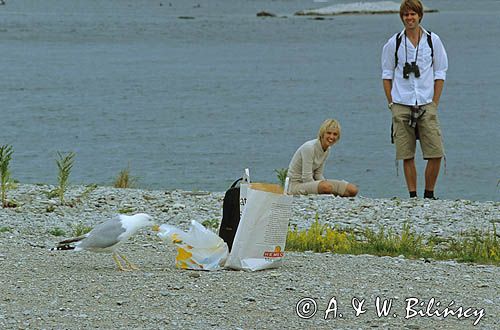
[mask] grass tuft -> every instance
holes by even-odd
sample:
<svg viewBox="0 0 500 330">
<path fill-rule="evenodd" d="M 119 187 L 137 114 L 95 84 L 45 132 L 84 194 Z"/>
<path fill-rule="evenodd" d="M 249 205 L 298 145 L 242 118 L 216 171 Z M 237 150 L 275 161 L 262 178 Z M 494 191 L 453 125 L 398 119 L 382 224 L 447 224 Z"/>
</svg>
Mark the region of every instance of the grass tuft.
<svg viewBox="0 0 500 330">
<path fill-rule="evenodd" d="M 114 182 L 113 186 L 116 188 L 133 188 L 136 186 L 137 180 L 133 177 L 130 174 L 130 170 L 128 166 L 127 168 L 120 171 L 117 177 Z"/>
<path fill-rule="evenodd" d="M 396 256 L 403 255 L 410 258 L 432 258 L 434 246 L 433 241 L 426 242 L 423 236 L 415 233 L 408 224 L 404 224 L 400 235 L 397 234 L 392 230 L 385 231 L 383 227 L 380 228 L 378 232 L 368 229 L 362 234 L 364 238 L 355 245 L 359 253 L 355 254 L 370 254 L 380 256 Z"/>
<path fill-rule="evenodd" d="M 84 225 L 85 224 L 79 223 L 75 225 L 72 225 L 72 236 L 75 237 L 81 236 L 86 234 L 92 230 L 92 227 Z"/>
<path fill-rule="evenodd" d="M 308 230 L 299 230 L 295 227 L 288 232 L 286 246 L 287 250 L 296 251 L 332 252 L 339 253 L 349 253 L 352 249 L 352 245 L 356 240 L 353 234 L 336 230 L 325 224 L 320 224 L 318 214 L 316 214 L 315 221 Z"/>
<path fill-rule="evenodd" d="M 71 152 L 64 154 L 57 152 L 58 158 L 56 162 L 58 169 L 58 182 L 57 193 L 61 204 L 64 204 L 64 195 L 66 191 L 69 182 L 69 178 L 73 164 L 75 153 Z"/>
<path fill-rule="evenodd" d="M 80 195 L 77 199 L 80 200 L 87 199 L 92 192 L 97 189 L 98 185 L 96 184 L 89 184 L 88 186 L 87 184 L 85 189 Z"/>
<path fill-rule="evenodd" d="M 397 256 L 402 255 L 408 258 L 422 258 L 440 260 L 448 260 L 453 259 L 459 262 L 467 262 L 500 265 L 500 241 L 498 240 L 495 225 L 492 231 L 468 234 L 464 232 L 461 239 L 444 240 L 438 237 L 432 237 L 425 239 L 423 235 L 415 233 L 408 224 L 403 225 L 401 233 L 397 234 L 391 230 L 386 231 L 382 226 L 377 232 L 367 229 L 356 236 L 352 231 L 335 229 L 325 224 L 320 224 L 317 213 L 316 219 L 309 229 L 299 230 L 296 227 L 288 231 L 286 249 L 290 251 L 301 251 L 330 252 L 342 254 L 351 254 L 355 255 L 366 254 L 381 256 Z"/>
<path fill-rule="evenodd" d="M 215 230 L 213 231 L 218 230 L 220 222 L 219 219 L 215 218 L 211 219 L 209 219 L 202 222 L 202 225 L 208 229 Z"/>
<path fill-rule="evenodd" d="M 3 226 L 5 227 L 0 227 L 0 233 L 10 232 L 11 230 L 11 228 L 9 227 Z"/>
<path fill-rule="evenodd" d="M 2 145 L 0 148 L 0 190 L 2 206 L 5 208 L 11 206 L 7 200 L 7 190 L 12 188 L 12 184 L 10 175 L 9 164 L 11 160 L 13 149 L 11 145 Z"/>
<path fill-rule="evenodd" d="M 498 265 L 500 264 L 500 241 L 497 237 L 496 226 L 493 224 L 493 230 L 489 232 L 482 232 L 476 233 L 471 237 L 467 237 L 461 240 L 453 239 L 450 241 L 448 249 L 443 252 L 444 257 L 455 259 L 461 262 L 471 262 L 487 264 L 491 263 Z"/>
<path fill-rule="evenodd" d="M 280 169 L 276 169 L 274 170 L 277 175 L 278 180 L 281 186 L 284 187 L 287 175 L 288 168 L 280 168 Z"/>
<path fill-rule="evenodd" d="M 51 229 L 47 232 L 50 234 L 54 236 L 65 236 L 65 234 L 66 234 L 64 230 L 58 227 L 56 227 Z"/>
<path fill-rule="evenodd" d="M 124 207 L 126 208 L 122 208 L 118 210 L 118 213 L 121 214 L 130 214 L 135 212 L 135 208 L 131 207 Z"/>
</svg>

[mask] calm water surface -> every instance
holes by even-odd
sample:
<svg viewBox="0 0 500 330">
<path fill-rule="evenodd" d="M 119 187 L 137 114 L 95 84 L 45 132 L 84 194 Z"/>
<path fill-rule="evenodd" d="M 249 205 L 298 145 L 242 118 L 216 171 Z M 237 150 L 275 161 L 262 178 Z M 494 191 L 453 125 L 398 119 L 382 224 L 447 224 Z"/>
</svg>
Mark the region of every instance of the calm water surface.
<svg viewBox="0 0 500 330">
<path fill-rule="evenodd" d="M 342 140 L 333 149 L 325 171 L 327 177 L 346 179 L 359 185 L 362 196 L 373 197 L 407 196 L 401 165 L 397 177 L 394 161 L 394 149 L 389 140 L 390 120 L 380 78 L 380 52 L 385 41 L 402 27 L 398 15 L 339 16 L 322 20 L 293 16 L 297 10 L 322 7 L 342 1 L 319 3 L 301 0 L 253 1 L 216 0 L 208 1 L 175 0 L 163 1 L 15 0 L 0 8 L 0 144 L 12 144 L 15 150 L 11 166 L 12 176 L 22 182 L 56 183 L 56 151 L 73 151 L 77 154 L 71 178 L 72 183 L 110 184 L 119 171 L 128 166 L 142 187 L 158 189 L 194 189 L 222 191 L 249 166 L 254 181 L 276 182 L 274 169 L 285 167 L 298 146 L 315 135 L 319 125 L 327 116 L 339 119 L 343 128 Z M 423 25 L 440 35 L 448 52 L 450 67 L 440 109 L 447 159 L 446 173 L 442 172 L 438 182 L 437 196 L 448 199 L 499 200 L 500 158 L 499 59 L 500 0 L 427 1 L 440 12 L 425 14 Z M 285 17 L 268 19 L 255 17 L 262 9 Z M 418 169 L 422 175 L 424 164 L 419 154 Z M 423 179 L 419 176 L 419 195 L 423 189 Z"/>
</svg>

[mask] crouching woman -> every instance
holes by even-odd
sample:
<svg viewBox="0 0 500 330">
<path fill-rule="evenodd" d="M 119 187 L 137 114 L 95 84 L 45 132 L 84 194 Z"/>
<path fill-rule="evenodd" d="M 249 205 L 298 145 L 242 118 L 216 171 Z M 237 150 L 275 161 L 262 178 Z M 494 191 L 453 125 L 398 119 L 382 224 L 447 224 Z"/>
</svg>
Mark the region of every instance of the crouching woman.
<svg viewBox="0 0 500 330">
<path fill-rule="evenodd" d="M 288 176 L 290 179 L 289 193 L 296 195 L 319 194 L 332 194 L 336 196 L 347 197 L 352 197 L 357 195 L 358 189 L 355 185 L 342 180 L 327 180 L 323 175 L 324 166 L 329 154 L 331 147 L 341 138 L 341 128 L 339 123 L 334 119 L 327 119 L 322 124 L 319 129 L 317 138 L 306 142 L 300 146 L 293 156 L 288 169 Z"/>
</svg>

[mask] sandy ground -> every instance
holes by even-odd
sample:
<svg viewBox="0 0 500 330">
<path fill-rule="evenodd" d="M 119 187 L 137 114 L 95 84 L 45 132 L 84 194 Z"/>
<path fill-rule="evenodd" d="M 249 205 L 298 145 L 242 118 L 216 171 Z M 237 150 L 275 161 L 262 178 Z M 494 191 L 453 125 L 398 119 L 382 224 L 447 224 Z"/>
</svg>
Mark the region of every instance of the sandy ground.
<svg viewBox="0 0 500 330">
<path fill-rule="evenodd" d="M 0 326 L 4 329 L 116 329 L 121 328 L 140 329 L 328 329 L 387 328 L 412 329 L 435 328 L 447 329 L 472 328 L 475 321 L 479 321 L 477 329 L 499 329 L 500 272 L 498 267 L 440 262 L 411 261 L 400 258 L 304 253 L 290 253 L 282 268 L 252 273 L 227 270 L 208 272 L 178 270 L 174 266 L 175 251 L 171 246 L 157 240 L 153 234 L 142 234 L 123 246 L 122 251 L 140 267 L 139 271 L 119 272 L 111 257 L 105 254 L 79 253 L 64 251 L 49 252 L 46 248 L 38 246 L 34 238 L 22 240 L 0 237 L 0 273 L 2 281 L 0 288 Z M 449 309 L 456 310 L 461 306 L 469 311 L 460 318 L 456 315 L 443 318 L 424 314 L 431 298 L 436 299 L 431 311 L 442 310 L 454 302 Z M 378 297 L 382 301 L 392 299 L 392 307 L 389 316 L 378 318 L 375 306 Z M 351 301 L 355 298 L 365 301 L 361 308 L 367 311 L 356 317 Z M 297 303 L 302 300 L 305 305 L 298 308 L 303 317 L 309 317 L 315 309 L 311 299 L 316 303 L 316 314 L 307 319 L 298 316 Z M 407 304 L 412 296 L 420 302 L 406 312 Z M 329 305 L 332 309 L 325 321 L 325 311 Z"/>
<path fill-rule="evenodd" d="M 172 219 L 173 213 L 184 214 L 201 200 L 198 194 L 189 195 L 164 192 L 149 192 L 134 190 L 96 190 L 73 206 L 55 207 L 55 211 L 47 212 L 46 207 L 58 203 L 44 198 L 39 187 L 22 187 L 15 196 L 23 205 L 16 209 L 0 209 L 0 227 L 10 227 L 8 231 L 0 232 L 0 329 L 304 329 L 500 329 L 500 268 L 495 266 L 463 264 L 452 261 L 440 262 L 387 257 L 339 255 L 328 253 L 288 253 L 282 268 L 257 272 L 248 272 L 225 270 L 210 272 L 178 270 L 174 264 L 176 251 L 172 245 L 160 240 L 152 231 L 142 230 L 119 249 L 141 270 L 126 272 L 119 271 L 110 255 L 68 251 L 48 251 L 61 238 L 49 232 L 57 226 L 69 232 L 70 225 L 86 219 L 94 225 L 121 207 L 139 205 L 136 210 L 148 212 L 160 219 Z M 221 205 L 209 206 L 220 202 L 221 194 L 201 197 L 207 202 L 193 212 L 200 213 L 206 212 L 208 217 L 218 216 Z M 391 307 L 386 316 L 377 314 L 384 302 Z M 367 200 L 347 202 L 366 205 Z M 176 218 L 178 222 L 188 222 L 186 218 Z M 83 188 L 73 194 L 78 196 Z"/>
</svg>

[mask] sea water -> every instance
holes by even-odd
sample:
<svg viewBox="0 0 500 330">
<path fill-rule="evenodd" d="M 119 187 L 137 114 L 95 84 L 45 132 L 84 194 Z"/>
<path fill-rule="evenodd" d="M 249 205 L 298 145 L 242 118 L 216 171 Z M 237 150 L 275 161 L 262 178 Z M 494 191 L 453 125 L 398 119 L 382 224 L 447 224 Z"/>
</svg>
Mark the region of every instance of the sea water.
<svg viewBox="0 0 500 330">
<path fill-rule="evenodd" d="M 144 1 L 11 0 L 0 8 L 0 144 L 12 144 L 14 151 L 11 167 L 11 177 L 26 183 L 55 183 L 57 179 L 57 152 L 75 152 L 76 156 L 70 180 L 74 184 L 111 184 L 120 171 L 128 168 L 140 186 L 153 189 L 174 189 L 223 191 L 249 167 L 252 181 L 277 182 L 275 169 L 287 167 L 294 152 L 305 141 L 314 138 L 322 121 L 330 117 L 337 118 L 342 126 L 342 139 L 332 150 L 324 171 L 327 178 L 348 180 L 358 185 L 362 197 L 407 197 L 401 163 L 396 169 L 394 147 L 390 142 L 390 115 L 382 88 L 380 64 L 381 49 L 389 37 L 403 28 L 398 14 L 329 16 L 322 19 L 292 15 L 299 10 L 322 7 L 349 1 L 261 0 L 166 0 Z M 499 52 L 500 1 L 435 0 L 424 3 L 440 12 L 425 14 L 422 25 L 441 37 L 448 53 L 449 69 L 439 110 L 446 151 L 446 174 L 443 166 L 436 189 L 437 196 L 448 199 L 499 200 L 500 160 L 499 106 L 500 78 Z M 419 196 L 422 196 L 424 162 L 418 149 Z M 263 10 L 277 14 L 275 18 L 256 17 L 256 13 Z"/>
</svg>

